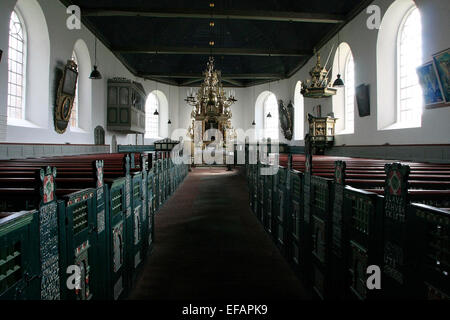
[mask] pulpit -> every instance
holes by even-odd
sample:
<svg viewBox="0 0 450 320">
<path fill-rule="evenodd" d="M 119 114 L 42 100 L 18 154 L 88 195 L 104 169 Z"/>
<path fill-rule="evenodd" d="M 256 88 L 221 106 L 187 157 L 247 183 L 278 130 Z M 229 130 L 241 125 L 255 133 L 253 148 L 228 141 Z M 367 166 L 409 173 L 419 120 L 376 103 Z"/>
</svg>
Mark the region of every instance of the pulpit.
<svg viewBox="0 0 450 320">
<path fill-rule="evenodd" d="M 334 145 L 335 137 L 335 123 L 337 119 L 329 116 L 325 117 L 315 117 L 310 114 L 308 115 L 309 127 L 309 134 L 310 134 L 313 151 L 313 154 L 324 154 L 325 148 L 329 148 Z"/>
</svg>

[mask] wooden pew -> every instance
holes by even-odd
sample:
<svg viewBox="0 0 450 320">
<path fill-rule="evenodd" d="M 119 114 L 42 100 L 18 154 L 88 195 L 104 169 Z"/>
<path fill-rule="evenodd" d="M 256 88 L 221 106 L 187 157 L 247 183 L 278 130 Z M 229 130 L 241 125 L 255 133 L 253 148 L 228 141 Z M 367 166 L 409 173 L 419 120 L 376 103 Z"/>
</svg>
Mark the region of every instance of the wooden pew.
<svg viewBox="0 0 450 320">
<path fill-rule="evenodd" d="M 40 261 L 44 274 L 42 278 L 46 286 L 32 298 L 53 299 L 113 299 L 122 297 L 131 286 L 136 274 L 134 262 L 139 253 L 142 260 L 153 242 L 153 220 L 154 206 L 151 200 L 155 200 L 157 194 L 154 183 L 156 175 L 161 177 L 161 183 L 170 187 L 160 186 L 165 193 L 164 200 L 174 191 L 176 182 L 180 183 L 187 173 L 187 166 L 178 166 L 176 170 L 167 158 L 164 164 L 165 171 L 146 167 L 147 160 L 139 154 L 135 154 L 132 158 L 144 164 L 135 163 L 132 171 L 127 155 L 112 155 L 107 154 L 75 157 L 57 157 L 45 159 L 32 159 L 0 161 L 0 179 L 5 178 L 3 182 L 20 183 L 0 189 L 0 198 L 7 199 L 14 192 L 21 195 L 20 201 L 30 206 L 39 206 L 41 219 L 48 216 L 45 223 L 41 222 L 39 231 L 41 240 L 37 244 L 43 250 L 49 250 L 48 258 L 52 263 L 45 260 Z M 67 278 L 65 267 L 75 263 L 82 267 L 82 288 L 73 292 L 66 289 L 65 282 Z M 56 169 L 39 170 L 41 166 L 51 164 L 57 166 L 61 176 L 56 176 Z M 65 186 L 67 182 L 67 189 L 56 189 L 56 184 Z M 44 181 L 44 186 L 39 186 L 39 180 Z M 28 190 L 28 194 L 24 194 L 23 189 Z M 93 161 L 96 166 L 92 167 Z M 175 178 L 174 174 L 180 175 Z"/>
<path fill-rule="evenodd" d="M 286 211 L 288 236 L 286 238 L 287 244 L 283 252 L 295 269 L 306 275 L 306 280 L 321 298 L 334 297 L 364 299 L 390 298 L 400 295 L 404 297 L 418 297 L 418 290 L 414 290 L 412 277 L 408 273 L 408 269 L 396 270 L 394 266 L 400 265 L 394 252 L 398 252 L 398 247 L 405 248 L 407 242 L 404 239 L 401 223 L 390 223 L 387 215 L 398 216 L 398 212 L 389 211 L 397 201 L 387 193 L 389 161 L 359 159 L 350 162 L 350 173 L 342 180 L 351 186 L 336 182 L 334 162 L 322 158 L 320 165 L 310 165 L 312 175 L 295 170 L 295 168 L 305 170 L 305 164 L 289 169 L 291 201 L 277 211 Z M 449 182 L 450 165 L 408 163 L 412 168 L 406 191 L 407 199 L 400 207 L 404 210 L 412 201 L 431 202 L 436 205 L 440 204 L 449 207 Z M 363 267 L 372 264 L 377 264 L 384 267 L 383 271 L 387 280 L 387 290 L 381 291 L 367 290 L 365 283 L 367 276 Z M 261 180 L 258 176 L 258 165 L 246 164 L 246 169 L 251 200 L 257 198 L 261 188 L 265 188 L 265 200 L 270 187 L 270 179 Z M 276 194 L 271 203 L 258 202 L 269 212 L 279 204 Z M 442 287 L 436 287 L 436 283 L 427 289 L 446 297 Z M 399 274 L 405 278 L 406 284 L 398 286 L 395 279 Z M 280 156 L 280 162 L 293 163 L 287 156 Z M 250 201 L 252 208 L 256 213 L 258 201 Z M 382 233 L 383 230 L 390 230 L 388 234 Z M 275 236 L 274 240 L 278 245 L 279 241 Z M 367 190 L 358 189 L 354 187 L 362 187 Z"/>
<path fill-rule="evenodd" d="M 101 247 L 106 248 L 106 239 L 105 224 L 107 224 L 105 216 L 105 204 L 104 193 L 102 182 L 97 185 L 97 179 L 91 178 L 97 170 L 92 170 L 92 163 L 89 167 L 85 165 L 83 171 L 77 172 L 78 176 L 84 176 L 90 178 L 77 178 L 77 183 L 80 183 L 79 187 L 73 185 L 71 189 L 61 189 L 56 194 L 64 200 L 58 204 L 59 210 L 63 212 L 64 216 L 63 221 L 67 221 L 67 225 L 59 230 L 61 237 L 60 242 L 64 236 L 66 245 L 62 246 L 60 255 L 61 257 L 61 269 L 65 269 L 69 265 L 76 264 L 81 266 L 85 266 L 83 276 L 82 286 L 81 290 L 71 291 L 66 290 L 66 286 L 62 284 L 60 290 L 61 298 L 67 299 L 71 298 L 90 299 L 93 294 L 97 298 L 105 295 L 103 291 L 106 287 L 105 272 L 100 271 L 100 266 L 106 266 L 106 261 L 107 251 L 99 249 L 97 242 L 102 242 Z M 61 274 L 61 282 L 65 284 L 67 276 L 64 270 Z M 40 160 L 33 159 L 33 165 Z M 99 187 L 95 188 L 81 189 L 84 187 Z M 91 235 L 99 233 L 94 238 Z M 92 282 L 88 285 L 89 278 Z M 64 158 L 66 164 L 68 159 Z M 86 160 L 91 162 L 92 158 Z M 43 163 L 50 163 L 44 160 Z M 58 163 L 52 160 L 51 163 Z"/>
<path fill-rule="evenodd" d="M 450 237 L 450 212 L 422 204 L 409 204 L 407 213 L 409 218 L 407 221 L 408 239 L 408 249 L 411 259 L 410 266 L 413 271 L 413 290 L 418 291 L 418 299 L 439 300 L 450 300 L 450 280 L 449 276 L 450 268 L 449 260 Z"/>
<path fill-rule="evenodd" d="M 344 243 L 344 261 L 351 261 L 350 265 L 344 268 L 351 276 L 347 281 L 350 295 L 359 299 L 388 298 L 408 297 L 413 298 L 418 298 L 418 291 L 414 287 L 415 275 L 411 273 L 416 269 L 410 263 L 414 246 L 409 247 L 413 241 L 411 236 L 407 236 L 407 229 L 405 221 L 408 222 L 407 209 L 412 200 L 411 193 L 415 191 L 408 190 L 408 167 L 396 163 L 386 166 L 386 176 L 391 178 L 386 178 L 383 197 L 373 193 L 349 187 L 345 188 L 344 197 L 343 220 L 341 226 L 341 232 L 346 240 L 340 243 Z M 365 283 L 367 276 L 363 271 L 370 265 L 382 266 L 384 282 L 384 290 L 380 292 L 367 290 Z M 447 198 L 448 191 L 440 191 L 428 192 L 436 197 Z M 338 199 L 343 197 L 337 193 L 335 185 L 334 215 L 340 203 Z M 340 181 L 345 180 L 345 163 L 344 170 L 337 170 Z M 342 167 L 342 163 L 335 166 Z M 337 239 L 333 235 L 333 240 Z"/>
<path fill-rule="evenodd" d="M 39 276 L 41 272 L 41 260 L 39 254 L 39 241 L 36 241 L 36 236 L 39 235 L 39 214 L 38 210 L 30 210 L 32 211 L 10 212 L 6 212 L 0 213 L 0 300 L 28 300 L 40 297 L 41 283 Z"/>
</svg>

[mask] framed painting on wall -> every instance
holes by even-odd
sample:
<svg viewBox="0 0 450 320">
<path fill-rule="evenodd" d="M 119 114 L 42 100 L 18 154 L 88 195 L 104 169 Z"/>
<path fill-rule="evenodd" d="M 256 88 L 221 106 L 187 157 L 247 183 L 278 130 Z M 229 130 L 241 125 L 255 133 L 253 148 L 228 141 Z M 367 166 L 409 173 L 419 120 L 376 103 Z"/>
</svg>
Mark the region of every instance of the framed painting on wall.
<svg viewBox="0 0 450 320">
<path fill-rule="evenodd" d="M 436 70 L 439 82 L 440 82 L 444 99 L 445 99 L 445 102 L 450 103 L 450 49 L 447 49 L 433 56 L 433 60 Z"/>
<path fill-rule="evenodd" d="M 442 89 L 439 83 L 434 66 L 432 62 L 429 62 L 417 68 L 417 72 L 420 84 L 422 88 L 424 98 L 424 102 L 426 107 L 441 105 L 445 103 L 444 98 L 442 93 Z"/>
</svg>

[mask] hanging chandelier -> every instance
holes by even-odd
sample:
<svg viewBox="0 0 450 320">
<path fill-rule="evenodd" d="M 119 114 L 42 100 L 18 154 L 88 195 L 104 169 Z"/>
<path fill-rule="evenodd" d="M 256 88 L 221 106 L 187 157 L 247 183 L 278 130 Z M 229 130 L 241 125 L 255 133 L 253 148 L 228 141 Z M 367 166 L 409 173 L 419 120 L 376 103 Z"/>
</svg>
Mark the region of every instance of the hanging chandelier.
<svg viewBox="0 0 450 320">
<path fill-rule="evenodd" d="M 214 58 L 210 57 L 207 65 L 207 69 L 204 73 L 205 78 L 203 82 L 195 95 L 192 89 L 188 92 L 188 96 L 185 100 L 188 104 L 194 107 L 193 116 L 197 116 L 203 114 L 221 114 L 230 118 L 231 118 L 231 113 L 230 106 L 234 104 L 236 101 L 233 90 L 230 90 L 227 97 L 223 88 L 221 78 L 221 71 L 214 68 Z"/>
<path fill-rule="evenodd" d="M 198 146 L 203 148 L 207 146 L 209 141 L 216 141 L 216 138 L 219 138 L 218 142 L 226 143 L 234 140 L 236 136 L 235 130 L 232 127 L 231 120 L 232 116 L 231 107 L 237 100 L 235 97 L 234 90 L 230 90 L 227 95 L 223 88 L 220 69 L 215 71 L 213 53 L 213 48 L 216 42 L 213 37 L 213 29 L 215 25 L 213 18 L 214 14 L 213 12 L 215 5 L 213 1 L 210 2 L 211 14 L 211 19 L 209 24 L 210 28 L 210 39 L 209 43 L 210 49 L 210 56 L 207 65 L 207 69 L 204 73 L 204 80 L 195 94 L 193 89 L 188 90 L 187 96 L 184 102 L 193 107 L 191 114 L 192 125 L 188 129 L 189 134 L 194 139 L 194 129 L 200 133 L 202 138 L 207 133 L 207 143 L 199 142 Z M 216 137 L 217 132 L 212 135 L 210 129 L 214 129 L 220 132 L 219 137 Z M 195 125 L 197 121 L 202 123 L 201 130 L 197 129 Z"/>
<path fill-rule="evenodd" d="M 312 78 L 302 82 L 301 94 L 305 97 L 310 98 L 320 98 L 329 97 L 336 94 L 337 89 L 332 87 L 332 85 L 329 81 L 328 75 L 329 71 L 327 71 L 326 66 L 328 62 L 329 58 L 328 56 L 327 62 L 323 68 L 321 65 L 320 54 L 318 51 L 317 56 L 317 60 L 316 64 L 309 73 Z"/>
<path fill-rule="evenodd" d="M 227 95 L 223 88 L 221 77 L 221 71 L 214 68 L 214 58 L 210 57 L 207 65 L 207 69 L 204 73 L 205 79 L 196 93 L 192 88 L 188 92 L 185 101 L 187 104 L 193 107 L 191 114 L 192 126 L 188 129 L 190 137 L 193 137 L 194 121 L 202 121 L 205 129 L 208 129 L 207 123 L 211 124 L 211 122 L 217 123 L 216 128 L 220 130 L 224 136 L 227 129 L 231 129 L 230 135 L 226 139 L 233 139 L 234 137 L 233 129 L 231 123 L 232 113 L 230 108 L 237 100 L 235 97 L 234 90 L 230 90 Z"/>
</svg>

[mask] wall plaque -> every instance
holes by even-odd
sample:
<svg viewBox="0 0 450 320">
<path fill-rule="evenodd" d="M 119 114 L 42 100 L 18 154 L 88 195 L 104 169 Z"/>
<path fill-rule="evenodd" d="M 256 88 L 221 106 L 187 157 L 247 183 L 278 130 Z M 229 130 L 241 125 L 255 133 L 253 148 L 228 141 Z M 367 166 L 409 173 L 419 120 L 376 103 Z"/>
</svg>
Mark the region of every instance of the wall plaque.
<svg viewBox="0 0 450 320">
<path fill-rule="evenodd" d="M 56 100 L 56 104 L 54 112 L 54 123 L 56 132 L 63 134 L 66 130 L 70 119 L 75 96 L 78 76 L 77 64 L 73 60 L 68 60 L 64 68 L 63 74 L 58 87 Z"/>
</svg>

